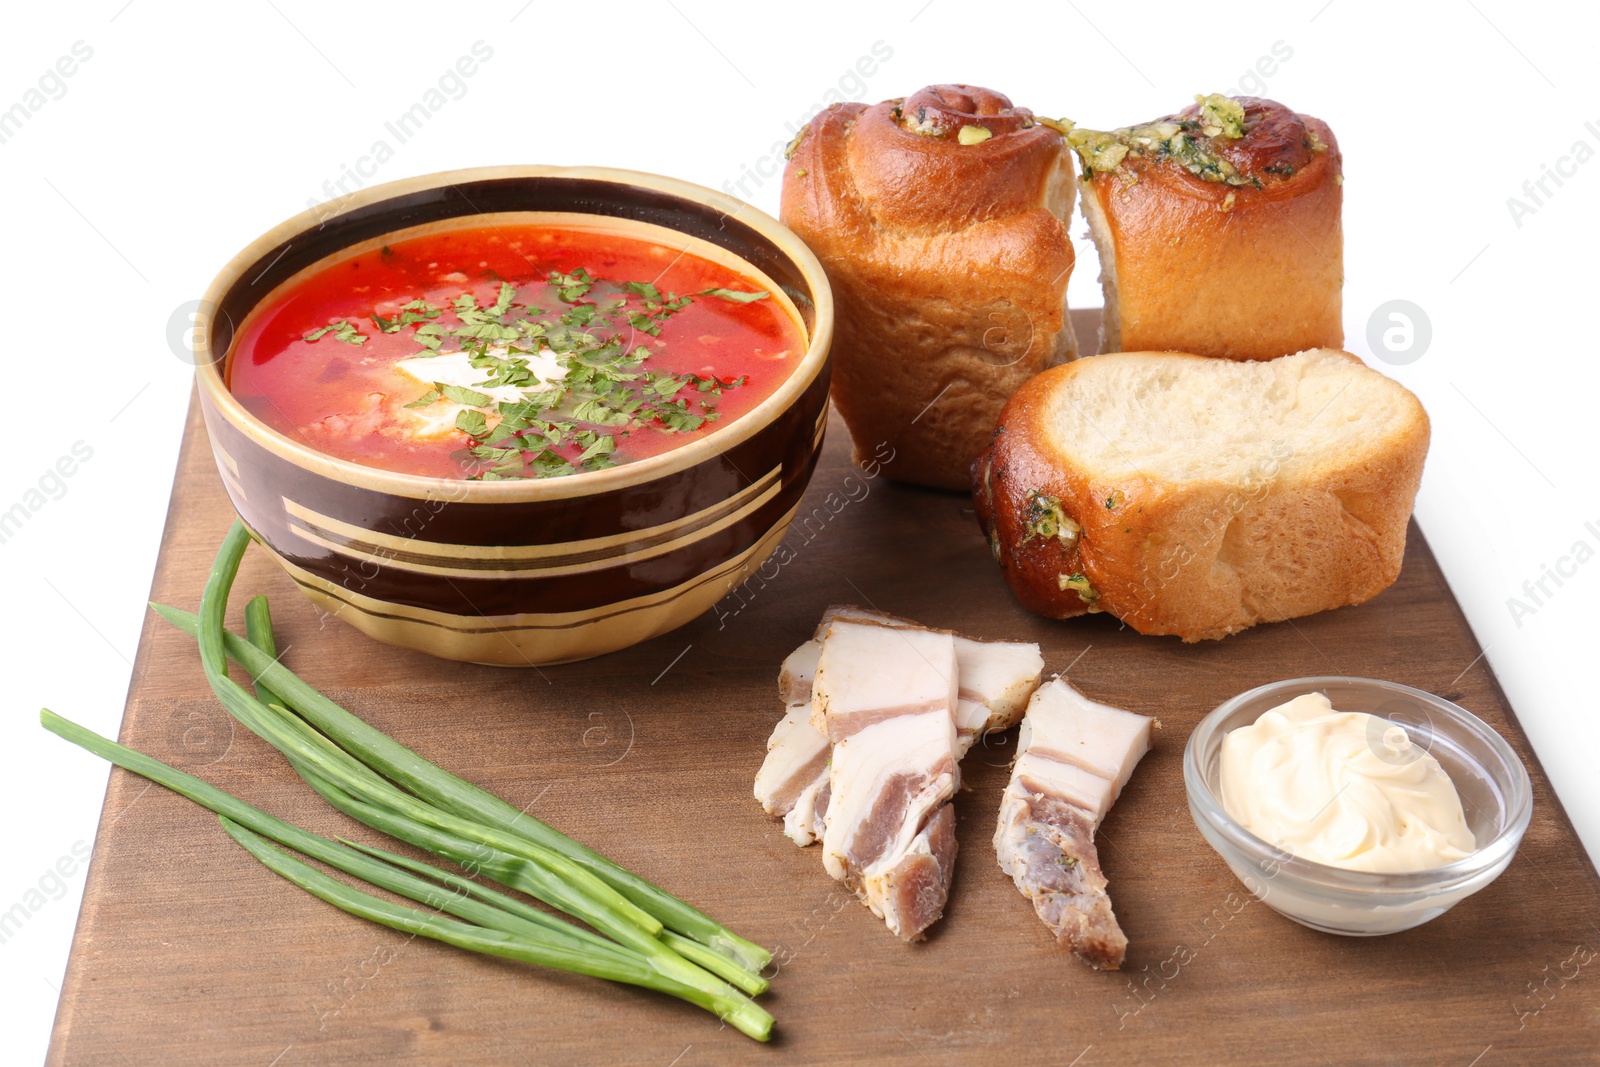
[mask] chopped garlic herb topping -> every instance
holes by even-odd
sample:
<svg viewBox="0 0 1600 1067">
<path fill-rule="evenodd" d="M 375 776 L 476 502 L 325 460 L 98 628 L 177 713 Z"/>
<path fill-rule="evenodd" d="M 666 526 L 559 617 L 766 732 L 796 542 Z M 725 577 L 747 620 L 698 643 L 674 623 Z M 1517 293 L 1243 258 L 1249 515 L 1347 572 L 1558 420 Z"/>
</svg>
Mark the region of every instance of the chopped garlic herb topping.
<svg viewBox="0 0 1600 1067">
<path fill-rule="evenodd" d="M 1238 100 L 1218 94 L 1195 97 L 1201 108 L 1196 118 L 1170 119 L 1103 132 L 1075 126 L 1067 135 L 1068 143 L 1077 151 L 1083 164 L 1083 177 L 1087 179 L 1098 173 L 1119 172 L 1128 158 L 1160 160 L 1167 157 L 1204 181 L 1239 186 L 1262 186 L 1259 180 L 1242 172 L 1214 151 L 1210 140 L 1220 137 L 1236 140 L 1245 134 L 1245 110 Z M 1131 182 L 1135 178 L 1123 170 L 1124 177 Z"/>
</svg>

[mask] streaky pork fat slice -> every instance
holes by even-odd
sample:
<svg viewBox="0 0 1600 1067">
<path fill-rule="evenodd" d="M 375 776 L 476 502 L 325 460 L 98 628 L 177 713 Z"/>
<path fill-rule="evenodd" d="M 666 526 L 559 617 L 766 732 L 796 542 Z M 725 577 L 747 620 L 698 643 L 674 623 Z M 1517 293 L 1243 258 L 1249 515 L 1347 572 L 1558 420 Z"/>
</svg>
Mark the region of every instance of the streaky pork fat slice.
<svg viewBox="0 0 1600 1067">
<path fill-rule="evenodd" d="M 954 713 L 957 730 L 957 760 L 961 759 L 979 737 L 1011 728 L 1022 718 L 1029 697 L 1039 684 L 1044 664 L 1038 645 L 1030 642 L 982 641 L 953 634 L 957 659 L 958 695 Z M 755 783 L 755 796 L 767 812 L 784 820 L 785 834 L 803 848 L 820 837 L 828 803 L 827 774 L 828 743 L 819 732 L 814 737 L 792 728 L 791 716 L 786 715 L 775 728 L 768 745 L 768 754 Z M 814 638 L 798 647 L 783 663 L 779 679 L 780 697 L 788 707 L 809 699 L 823 636 L 834 618 L 871 622 L 896 627 L 925 630 L 929 628 L 888 614 L 848 605 L 827 608 Z M 808 769 L 813 776 L 807 784 L 791 785 L 792 776 Z"/>
<path fill-rule="evenodd" d="M 804 701 L 787 703 L 785 715 L 776 726 L 767 746 L 768 754 L 755 779 L 754 794 L 768 814 L 787 817 L 808 789 L 814 793 L 819 784 L 826 780 L 831 746 L 826 736 L 812 726 L 809 693 Z"/>
<path fill-rule="evenodd" d="M 828 798 L 827 783 L 831 744 L 824 733 L 811 725 L 810 704 L 812 684 L 822 647 L 821 638 L 833 616 L 825 615 L 815 637 L 801 645 L 782 662 L 779 678 L 779 694 L 787 710 L 769 738 L 766 757 L 754 783 L 754 795 L 768 814 L 784 819 L 784 834 L 802 848 L 815 842 L 820 834 Z"/>
<path fill-rule="evenodd" d="M 952 798 L 959 783 L 953 710 L 958 684 L 954 641 L 949 633 L 891 627 L 871 622 L 834 619 L 826 633 L 812 689 L 812 719 L 832 744 L 826 824 L 822 836 L 824 867 L 831 876 L 847 885 L 902 940 L 918 940 L 941 915 L 948 896 L 956 848 Z"/>
<path fill-rule="evenodd" d="M 1113 912 L 1093 835 L 1148 747 L 1153 719 L 1090 700 L 1058 676 L 1035 691 L 1019 732 L 1018 756 L 1002 799 L 994 842 L 999 863 L 1059 942 L 1099 969 L 1118 969 L 1123 960 L 1128 942 Z"/>
<path fill-rule="evenodd" d="M 779 695 L 786 705 L 802 702 L 809 702 L 812 683 L 821 650 L 821 639 L 831 618 L 825 616 L 823 625 L 819 627 L 815 637 L 800 646 L 786 658 L 780 668 L 779 685 Z"/>
<path fill-rule="evenodd" d="M 958 669 L 958 698 L 954 711 L 962 756 L 981 735 L 1008 729 L 1020 722 L 1032 692 L 1038 687 L 1043 669 L 1043 659 L 1037 644 L 1029 642 L 983 641 L 952 633 Z M 892 627 L 923 630 L 930 629 L 912 621 L 852 605 L 830 607 L 824 617 L 824 627 L 835 618 L 875 622 Z"/>
</svg>

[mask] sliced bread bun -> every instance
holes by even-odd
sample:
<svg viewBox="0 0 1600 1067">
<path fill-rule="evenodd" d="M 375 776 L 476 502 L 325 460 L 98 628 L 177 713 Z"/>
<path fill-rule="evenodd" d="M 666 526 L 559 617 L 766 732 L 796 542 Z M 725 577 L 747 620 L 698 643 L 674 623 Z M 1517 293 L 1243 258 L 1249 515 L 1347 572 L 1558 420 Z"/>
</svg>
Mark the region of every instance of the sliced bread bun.
<svg viewBox="0 0 1600 1067">
<path fill-rule="evenodd" d="M 1087 358 L 1045 371 L 1017 390 L 1002 412 L 991 448 L 974 463 L 974 495 L 980 523 L 1013 591 L 1026 607 L 1053 618 L 1106 610 L 1143 634 L 1174 634 L 1187 641 L 1220 638 L 1260 622 L 1282 620 L 1371 599 L 1396 579 L 1429 438 L 1429 419 L 1414 394 L 1342 351 L 1318 348 L 1270 361 L 1237 362 L 1176 353 L 1116 353 Z"/>
</svg>

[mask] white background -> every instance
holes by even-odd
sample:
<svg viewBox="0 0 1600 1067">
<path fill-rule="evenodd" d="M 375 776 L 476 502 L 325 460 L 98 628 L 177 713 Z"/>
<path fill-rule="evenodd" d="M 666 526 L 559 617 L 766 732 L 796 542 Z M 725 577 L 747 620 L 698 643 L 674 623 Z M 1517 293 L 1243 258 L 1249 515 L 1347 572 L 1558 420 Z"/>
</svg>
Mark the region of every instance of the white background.
<svg viewBox="0 0 1600 1067">
<path fill-rule="evenodd" d="M 358 5 L 269 0 L 187 7 L 147 0 L 8 9 L 0 106 L 40 104 L 0 145 L 0 196 L 5 206 L 1 285 L 11 310 L 0 505 L 44 501 L 0 547 L 7 617 L 0 809 L 7 814 L 0 912 L 23 900 L 46 901 L 0 948 L 8 1060 L 31 1063 L 43 1055 L 83 883 L 82 863 L 66 878 L 49 873 L 94 833 L 107 767 L 38 728 L 41 704 L 113 736 L 118 728 L 189 396 L 191 370 L 171 350 L 169 320 L 241 246 L 315 199 L 385 138 L 396 151 L 365 183 L 456 167 L 501 163 L 595 164 L 650 170 L 717 187 L 746 175 L 745 198 L 775 214 L 779 179 L 755 177 L 795 124 L 830 100 L 899 97 L 931 82 L 965 81 L 1005 91 L 1017 104 L 1103 128 L 1170 113 L 1200 91 L 1256 90 L 1330 122 L 1345 152 L 1346 344 L 1418 392 L 1432 417 L 1434 437 L 1417 509 L 1419 521 L 1592 856 L 1600 849 L 1600 717 L 1596 710 L 1600 625 L 1600 493 L 1593 448 L 1596 426 L 1600 124 L 1595 17 L 1496 0 L 1427 5 L 1326 0 L 1256 6 L 1247 19 L 1219 7 L 959 4 L 954 1 L 778 5 L 500 2 Z M 1432 323 L 1429 347 L 1405 367 L 1372 360 L 1366 324 L 1382 303 L 1410 300 Z M 480 40 L 494 52 L 412 140 L 398 146 L 383 125 L 412 107 Z M 1100 303 L 1093 251 L 1084 241 L 1070 291 L 1079 307 Z M 59 483 L 46 474 L 79 440 L 93 455 Z M 75 47 L 93 54 L 60 82 L 44 75 Z M 1570 573 L 1533 602 L 1523 587 L 1558 566 Z M 868 78 L 857 67 L 875 48 L 881 60 Z M 1514 618 L 1512 596 L 1533 609 Z"/>
</svg>

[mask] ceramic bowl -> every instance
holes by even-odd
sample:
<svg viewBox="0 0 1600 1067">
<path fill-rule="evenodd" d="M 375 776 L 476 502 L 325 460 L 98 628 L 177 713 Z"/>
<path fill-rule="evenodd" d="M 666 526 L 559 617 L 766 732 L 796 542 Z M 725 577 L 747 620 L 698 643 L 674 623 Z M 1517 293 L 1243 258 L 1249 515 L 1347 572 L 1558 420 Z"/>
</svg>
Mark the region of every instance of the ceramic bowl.
<svg viewBox="0 0 1600 1067">
<path fill-rule="evenodd" d="M 452 659 L 503 665 L 543 665 L 612 652 L 671 630 L 705 611 L 745 579 L 780 543 L 818 458 L 825 426 L 833 311 L 826 275 L 804 243 L 774 219 L 716 191 L 668 178 L 620 170 L 523 166 L 463 170 L 413 178 L 361 190 L 328 209 L 312 209 L 272 229 L 234 258 L 211 284 L 194 337 L 199 398 L 219 473 L 238 514 L 299 587 L 323 609 L 374 638 Z M 728 260 L 755 280 L 768 281 L 803 328 L 807 346 L 785 383 L 758 407 L 706 436 L 651 458 L 561 478 L 499 481 L 454 481 L 389 472 L 330 457 L 269 428 L 243 408 L 226 386 L 231 341 L 250 313 L 286 284 L 328 260 L 400 235 L 482 223 L 506 213 L 515 221 L 538 221 L 536 213 L 574 213 L 600 217 L 607 227 Z"/>
</svg>

